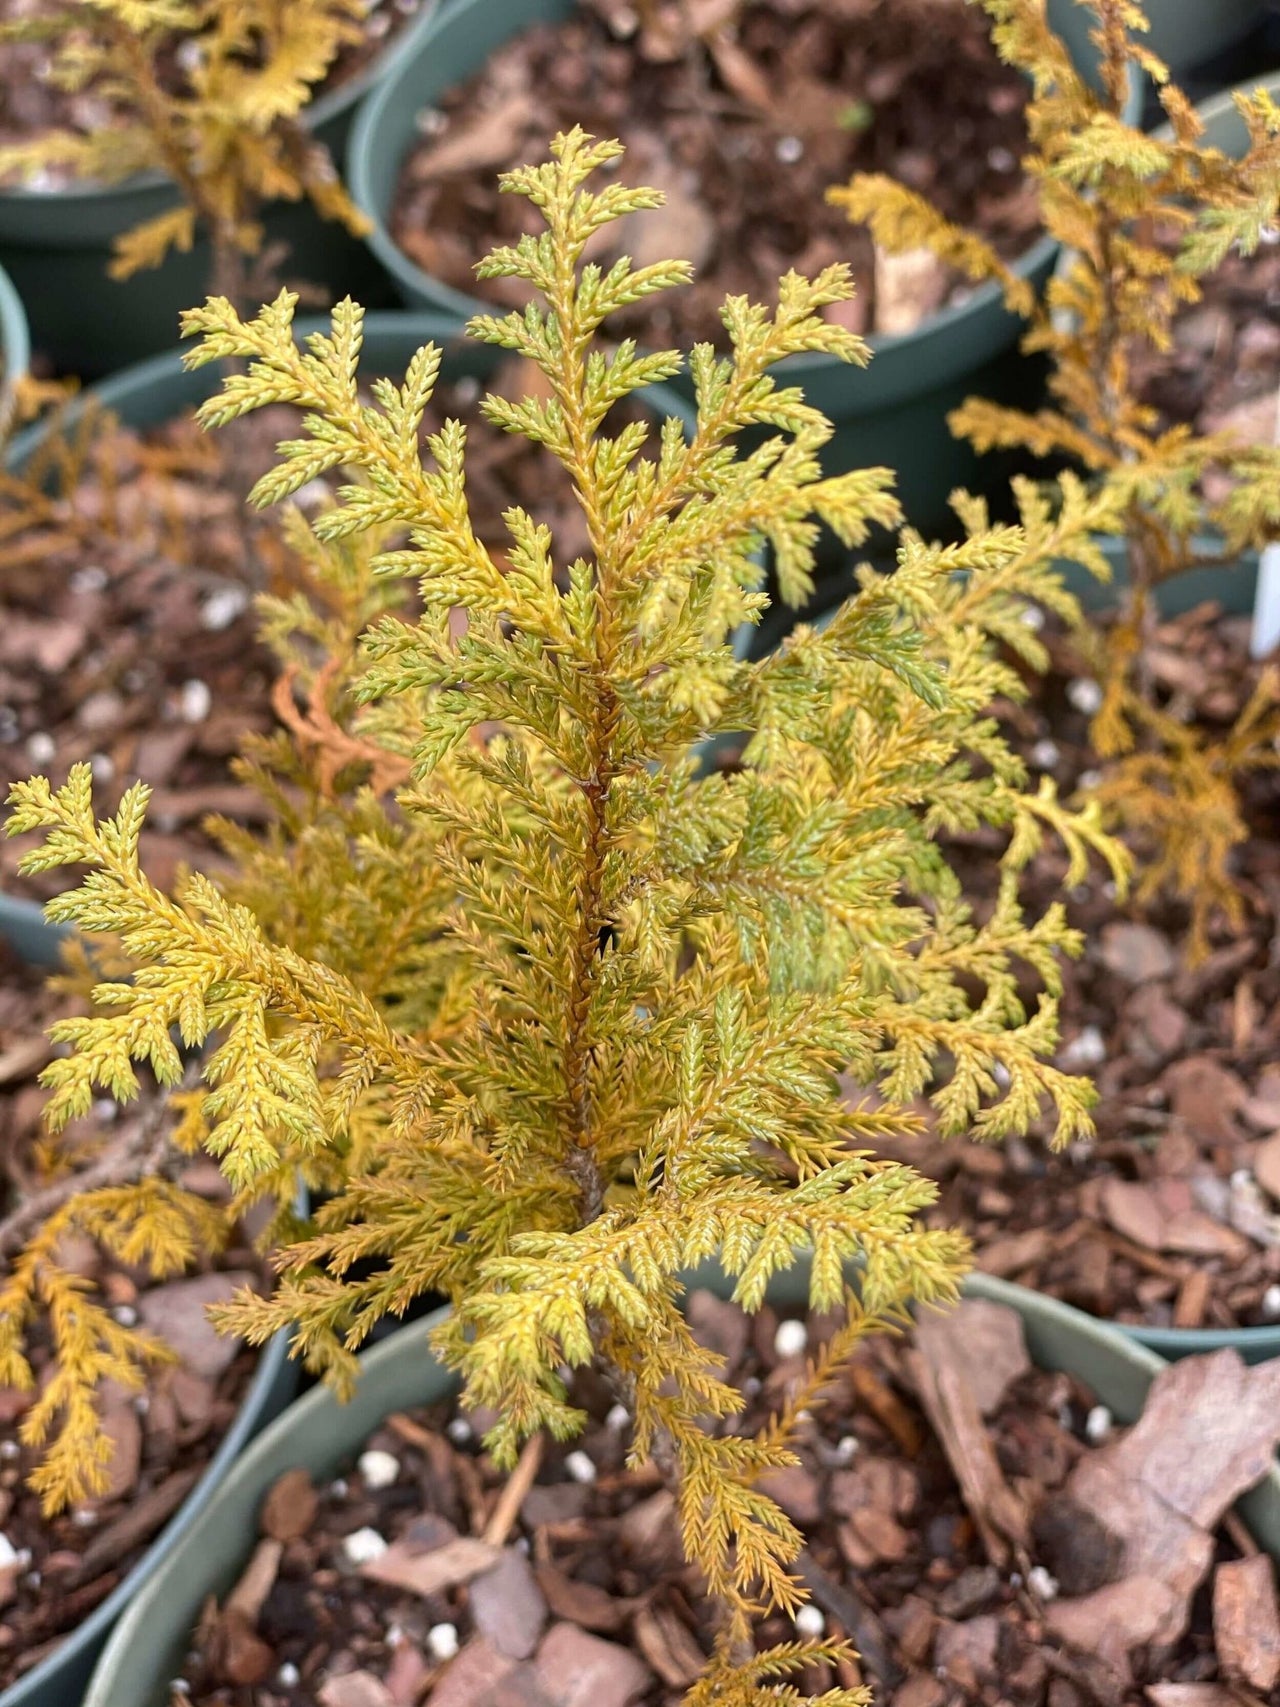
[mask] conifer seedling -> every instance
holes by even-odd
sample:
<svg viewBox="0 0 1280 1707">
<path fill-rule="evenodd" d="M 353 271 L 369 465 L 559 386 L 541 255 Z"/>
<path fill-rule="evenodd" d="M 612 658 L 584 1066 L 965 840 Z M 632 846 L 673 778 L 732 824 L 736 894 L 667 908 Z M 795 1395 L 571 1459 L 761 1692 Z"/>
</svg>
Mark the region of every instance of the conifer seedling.
<svg viewBox="0 0 1280 1707">
<path fill-rule="evenodd" d="M 50 44 L 53 81 L 71 91 L 91 89 L 110 109 L 113 118 L 88 131 L 58 130 L 0 149 L 0 181 L 20 181 L 51 170 L 69 173 L 79 182 L 114 185 L 146 172 L 164 172 L 176 186 L 182 202 L 119 236 L 109 273 L 118 280 L 160 264 L 171 249 L 190 250 L 200 230 L 212 244 L 215 291 L 247 306 L 248 261 L 262 250 L 261 206 L 268 201 L 309 199 L 320 213 L 361 235 L 368 226 L 340 183 L 327 149 L 306 131 L 299 117 L 345 45 L 359 40 L 365 9 L 359 0 L 74 0 L 56 0 L 0 27 L 0 42 L 40 41 Z"/>
<path fill-rule="evenodd" d="M 1029 322 L 1023 348 L 1049 355 L 1051 404 L 1031 414 L 972 398 L 951 416 L 951 426 L 980 450 L 1018 448 L 1071 461 L 1116 504 L 1129 575 L 1114 625 L 1076 627 L 1084 657 L 1104 690 L 1090 736 L 1104 767 L 1096 794 L 1112 821 L 1135 832 L 1145 856 L 1137 899 L 1171 891 L 1190 907 L 1189 952 L 1202 953 L 1215 914 L 1239 924 L 1242 904 L 1229 864 L 1232 850 L 1247 838 L 1238 785 L 1249 772 L 1275 765 L 1280 720 L 1274 679 L 1268 672 L 1233 726 L 1221 737 L 1188 725 L 1159 703 L 1143 664 L 1163 585 L 1190 570 L 1232 564 L 1243 552 L 1280 537 L 1280 449 L 1244 444 L 1228 432 L 1162 426 L 1158 413 L 1134 394 L 1134 358 L 1143 347 L 1171 348 L 1174 316 L 1201 297 L 1201 285 L 1233 247 L 1250 254 L 1280 215 L 1280 112 L 1264 91 L 1235 98 L 1250 144 L 1238 160 L 1204 143 L 1198 114 L 1142 39 L 1149 25 L 1137 0 L 1088 0 L 1100 62 L 1097 88 L 1083 78 L 1047 24 L 1040 0 L 984 0 L 1000 56 L 1025 72 L 1032 84 L 1025 169 L 1038 194 L 1043 227 L 1063 244 L 1070 262 L 1053 278 L 1041 303 L 980 237 L 949 224 L 923 198 L 886 177 L 865 174 L 828 193 L 887 250 L 929 249 L 975 281 L 998 280 L 1009 307 Z M 1172 132 L 1167 138 L 1140 132 L 1122 119 L 1130 74 L 1151 78 Z"/>
<path fill-rule="evenodd" d="M 253 494 L 265 506 L 340 468 L 349 481 L 309 533 L 295 513 L 288 525 L 328 576 L 324 607 L 267 603 L 269 628 L 290 659 L 289 733 L 256 745 L 251 771 L 283 814 L 264 847 L 237 832 L 235 884 L 194 873 L 169 897 L 138 866 L 146 789 L 132 788 L 111 820 L 95 821 L 87 768 L 56 791 L 40 777 L 14 786 L 10 829 L 46 833 L 24 868 L 87 865 L 90 874 L 50 912 L 84 929 L 116 931 L 138 965 L 134 981 L 100 988 L 97 1013 L 58 1028 L 70 1051 L 46 1070 L 55 1126 L 98 1094 L 132 1097 L 142 1062 L 165 1084 L 181 1071 L 172 1034 L 204 1050 L 203 1141 L 241 1192 L 303 1168 L 333 1190 L 311 1228 L 285 1240 L 273 1297 L 242 1296 L 220 1320 L 257 1344 L 288 1323 L 308 1364 L 348 1390 L 373 1324 L 435 1290 L 454 1305 L 433 1343 L 473 1406 L 497 1413 L 486 1445 L 508 1467 L 535 1434 L 568 1440 L 582 1427 L 571 1372 L 597 1366 L 631 1415 L 633 1462 L 653 1458 L 673 1480 L 684 1546 L 722 1610 L 720 1641 L 689 1701 L 738 1707 L 800 1698 L 787 1675 L 839 1645 L 801 1640 L 756 1654 L 754 1615 L 799 1606 L 798 1531 L 759 1483 L 788 1462 L 804 1413 L 861 1336 L 954 1294 L 967 1257 L 962 1237 L 920 1224 L 934 1186 L 875 1147 L 925 1126 L 994 1139 L 1046 1117 L 1060 1142 L 1088 1133 L 1091 1087 L 1053 1066 L 1060 953 L 1079 946 L 1059 907 L 1024 918 L 1018 876 L 1047 834 L 1061 841 L 1074 882 L 1096 854 L 1124 866 L 1095 819 L 1032 791 L 985 708 L 1018 684 L 997 643 L 1039 657 L 1026 606 L 1054 592 L 1048 562 L 1087 543 L 1109 512 L 1068 476 L 1054 512 L 1028 487 L 1021 525 L 990 529 L 972 504 L 966 541 L 938 549 L 905 535 L 894 575 L 872 575 L 821 632 L 805 627 L 758 663 L 736 658 L 729 636 L 765 606 L 757 551 L 768 542 L 789 596 L 805 595 L 820 521 L 853 546 L 896 513 L 884 469 L 820 477 L 829 423 L 769 370 L 801 349 L 866 362 L 866 346 L 820 313 L 850 292 L 846 268 L 783 278 L 775 312 L 732 297 L 723 311 L 731 354 L 692 350 L 697 430 L 668 419 L 647 459 L 643 422 L 609 431 L 613 404 L 678 370 L 681 356 L 598 342 L 610 313 L 687 282 L 686 263 L 600 268 L 582 258 L 595 230 L 663 198 L 622 181 L 619 145 L 574 132 L 555 138 L 550 161 L 502 178 L 540 211 L 547 229 L 488 256 L 479 271 L 529 283 L 539 298 L 526 312 L 473 319 L 470 334 L 534 364 L 540 397 L 484 399 L 489 427 L 529 437 L 571 480 L 590 532 L 591 553 L 566 565 L 538 518 L 512 507 L 501 560 L 478 541 L 468 518 L 465 430 L 449 420 L 422 436 L 442 353 L 422 348 L 402 380 L 358 388 L 362 311 L 341 303 L 329 333 L 296 345 L 287 292 L 250 321 L 217 298 L 187 316 L 193 363 L 241 363 L 202 412 L 210 428 L 275 403 L 307 414 Z M 844 1321 L 774 1422 L 751 1438 L 725 1427 L 742 1403 L 681 1314 L 682 1274 L 716 1256 L 750 1311 L 777 1274 L 806 1261 L 812 1304 Z M 968 907 L 940 844 L 943 831 L 1004 831 L 997 901 L 981 917 Z M 740 770 L 704 766 L 699 742 L 752 730 Z M 737 447 L 746 428 L 771 434 L 748 454 Z M 864 1693 L 840 1688 L 822 1700 L 853 1707 Z"/>
</svg>

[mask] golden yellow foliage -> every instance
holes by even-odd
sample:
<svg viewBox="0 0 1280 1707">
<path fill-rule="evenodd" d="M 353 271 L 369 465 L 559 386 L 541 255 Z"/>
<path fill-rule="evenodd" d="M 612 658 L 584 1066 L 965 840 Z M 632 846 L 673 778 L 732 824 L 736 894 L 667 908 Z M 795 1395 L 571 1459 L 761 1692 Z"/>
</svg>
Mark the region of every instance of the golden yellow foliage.
<svg viewBox="0 0 1280 1707">
<path fill-rule="evenodd" d="M 1090 1132 L 1091 1086 L 1053 1067 L 1061 954 L 1079 947 L 1059 908 L 1025 919 L 1018 876 L 1047 835 L 1062 842 L 1074 882 L 1095 853 L 1125 872 L 1093 809 L 1075 814 L 1027 781 L 986 707 L 1022 687 L 1004 649 L 1043 661 L 1025 612 L 1040 596 L 1073 613 L 1049 566 L 1090 543 L 1111 512 L 1069 477 L 1053 507 L 1025 486 L 1020 525 L 991 529 L 979 504 L 965 505 L 966 540 L 941 550 L 904 535 L 895 574 L 873 574 L 821 632 L 807 626 L 758 663 L 736 657 L 730 637 L 765 608 L 759 548 L 770 543 L 790 589 L 807 588 L 820 518 L 852 545 L 895 512 L 883 469 L 823 479 L 818 458 L 831 424 L 770 372 L 785 356 L 815 348 L 861 365 L 866 346 L 820 312 L 851 290 L 844 267 L 783 279 L 774 311 L 732 297 L 723 307 L 731 354 L 692 350 L 697 428 L 664 421 L 650 460 L 643 421 L 609 431 L 612 405 L 681 366 L 680 354 L 595 346 L 609 314 L 688 280 L 686 263 L 600 268 L 582 257 L 595 230 L 663 198 L 610 172 L 623 150 L 575 131 L 554 140 L 551 159 L 502 180 L 541 211 L 546 231 L 489 255 L 481 270 L 532 284 L 541 305 L 471 322 L 470 333 L 537 366 L 543 395 L 483 400 L 490 425 L 531 438 L 568 472 L 590 532 L 590 554 L 564 564 L 547 526 L 515 507 L 501 564 L 472 531 L 463 426 L 447 419 L 423 431 L 442 355 L 426 345 L 402 380 L 358 386 L 362 312 L 348 301 L 299 349 L 287 292 L 250 321 L 216 298 L 188 316 L 194 363 L 237 363 L 201 413 L 211 428 L 272 403 L 302 408 L 305 426 L 255 488 L 258 503 L 279 503 L 322 474 L 346 472 L 334 508 L 286 524 L 319 596 L 262 606 L 297 691 L 284 734 L 253 747 L 249 771 L 281 809 L 265 848 L 228 831 L 242 874 L 229 886 L 192 874 L 171 897 L 152 886 L 137 861 L 147 790 L 135 786 L 109 821 L 95 821 L 87 767 L 56 791 L 38 777 L 13 788 L 11 830 L 46 832 L 26 870 L 84 864 L 90 875 L 50 911 L 80 928 L 115 931 L 138 965 L 133 981 L 100 985 L 95 1015 L 59 1028 L 71 1050 L 47 1069 L 55 1124 L 82 1110 L 98 1086 L 131 1097 L 140 1060 L 169 1085 L 181 1071 L 174 1033 L 204 1054 L 205 1092 L 183 1133 L 216 1154 L 238 1191 L 274 1190 L 298 1167 L 334 1192 L 308 1230 L 284 1234 L 277 1293 L 240 1298 L 221 1319 L 259 1344 L 287 1322 L 306 1361 L 346 1389 L 375 1322 L 435 1289 L 455 1304 L 434 1345 L 462 1378 L 467 1402 L 498 1413 L 487 1446 L 507 1465 L 537 1430 L 565 1439 L 583 1426 L 564 1369 L 599 1363 L 634 1418 L 632 1456 L 673 1466 L 685 1548 L 725 1607 L 722 1645 L 690 1701 L 744 1707 L 798 1699 L 785 1674 L 833 1650 L 808 1643 L 741 1660 L 757 1608 L 797 1606 L 797 1530 L 759 1483 L 791 1457 L 792 1410 L 753 1438 L 707 1428 L 742 1408 L 718 1360 L 695 1342 L 680 1309 L 683 1272 L 715 1254 L 752 1310 L 774 1276 L 807 1258 L 812 1305 L 845 1313 L 811 1387 L 867 1332 L 904 1321 L 908 1304 L 952 1299 L 967 1257 L 963 1238 L 919 1223 L 935 1187 L 874 1147 L 922 1128 L 916 1099 L 928 1097 L 942 1129 L 998 1139 L 1050 1111 L 1061 1142 Z M 976 918 L 942 852 L 943 833 L 986 826 L 1004 833 L 997 903 Z M 707 766 L 702 742 L 750 730 L 740 771 Z M 875 1093 L 851 1107 L 838 1088 L 842 1071 Z M 829 1707 L 858 1707 L 861 1691 L 838 1690 Z"/>
</svg>

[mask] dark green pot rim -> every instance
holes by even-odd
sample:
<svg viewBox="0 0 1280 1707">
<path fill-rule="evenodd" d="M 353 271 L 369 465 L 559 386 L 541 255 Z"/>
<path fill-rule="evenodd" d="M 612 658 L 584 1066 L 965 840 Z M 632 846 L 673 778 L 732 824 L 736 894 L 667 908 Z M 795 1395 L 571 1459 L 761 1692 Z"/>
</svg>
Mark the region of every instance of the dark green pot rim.
<svg viewBox="0 0 1280 1707">
<path fill-rule="evenodd" d="M 456 1381 L 431 1356 L 425 1339 L 443 1312 L 399 1330 L 361 1357 L 362 1374 L 353 1400 L 343 1407 L 324 1386 L 309 1391 L 260 1435 L 231 1472 L 207 1515 L 206 1539 L 188 1538 L 167 1577 L 154 1579 L 117 1627 L 93 1677 L 83 1707 L 154 1707 L 168 1675 L 169 1655 L 180 1651 L 206 1594 L 225 1590 L 252 1549 L 258 1505 L 273 1481 L 286 1470 L 301 1465 L 317 1476 L 327 1475 L 355 1451 L 391 1410 L 435 1401 L 456 1391 Z M 1120 1421 L 1137 1416 L 1150 1383 L 1166 1364 L 1159 1356 L 1077 1310 L 1010 1283 L 975 1274 L 965 1283 L 966 1296 L 1006 1304 L 1022 1317 L 1032 1360 L 1046 1369 L 1066 1369 L 1087 1383 Z M 1257 1539 L 1274 1555 L 1280 1556 L 1280 1472 L 1275 1467 L 1241 1503 Z M 807 1260 L 776 1279 L 768 1295 L 776 1302 L 802 1302 L 807 1296 Z M 728 1289 L 717 1265 L 706 1265 L 687 1277 L 688 1284 L 707 1286 L 724 1296 Z"/>
<path fill-rule="evenodd" d="M 308 129 L 315 132 L 354 111 L 398 61 L 400 55 L 432 22 L 438 0 L 422 0 L 422 12 L 387 48 L 372 57 L 362 70 L 308 105 L 303 119 Z M 171 185 L 167 174 L 149 170 L 112 185 L 83 185 L 73 183 L 61 190 L 30 190 L 17 185 L 0 189 L 0 206 L 6 201 L 24 205 L 43 203 L 63 211 L 72 220 L 80 207 L 94 208 L 113 198 L 127 199 L 152 194 Z"/>
</svg>

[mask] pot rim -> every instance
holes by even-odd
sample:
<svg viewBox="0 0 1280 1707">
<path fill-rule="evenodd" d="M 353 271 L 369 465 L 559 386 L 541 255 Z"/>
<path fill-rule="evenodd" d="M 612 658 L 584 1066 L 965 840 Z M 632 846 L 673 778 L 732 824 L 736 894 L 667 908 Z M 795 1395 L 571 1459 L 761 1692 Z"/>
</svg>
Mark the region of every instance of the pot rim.
<svg viewBox="0 0 1280 1707">
<path fill-rule="evenodd" d="M 27 318 L 21 297 L 6 271 L 0 266 L 0 422 L 7 420 L 13 402 L 17 382 L 29 372 L 31 350 Z"/>
</svg>

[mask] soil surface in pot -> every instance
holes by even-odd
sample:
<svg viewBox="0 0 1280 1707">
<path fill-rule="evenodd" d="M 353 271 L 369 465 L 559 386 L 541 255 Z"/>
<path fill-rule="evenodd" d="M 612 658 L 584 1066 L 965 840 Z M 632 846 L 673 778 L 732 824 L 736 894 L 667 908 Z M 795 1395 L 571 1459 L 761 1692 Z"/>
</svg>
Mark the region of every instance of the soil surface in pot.
<svg viewBox="0 0 1280 1707">
<path fill-rule="evenodd" d="M 853 1637 L 860 1663 L 811 1665 L 800 1680 L 806 1693 L 865 1683 L 893 1707 L 1006 1702 L 1012 1707 L 1111 1707 L 1145 1698 L 1160 1707 L 1238 1707 L 1258 1702 L 1280 1675 L 1273 1569 L 1227 1507 L 1257 1475 L 1279 1433 L 1280 1365 L 1246 1372 L 1233 1353 L 1182 1362 L 1160 1376 L 1142 1422 L 1122 1432 L 1079 1381 L 1031 1368 L 1015 1312 L 976 1300 L 922 1324 L 910 1340 L 869 1340 L 800 1430 L 797 1465 L 773 1477 L 770 1490 L 805 1533 L 799 1569 L 811 1601 L 798 1623 L 777 1615 L 760 1624 L 760 1644 L 794 1640 L 798 1629 Z M 261 1505 L 259 1539 L 242 1578 L 220 1606 L 208 1603 L 177 1694 L 201 1707 L 581 1707 L 676 1706 L 714 1640 L 714 1610 L 679 1552 L 673 1497 L 653 1465 L 627 1468 L 627 1418 L 599 1378 L 579 1378 L 577 1397 L 592 1419 L 580 1441 L 527 1454 L 511 1484 L 495 1471 L 479 1441 L 487 1419 L 448 1407 L 391 1416 L 333 1481 L 315 1487 L 303 1470 L 282 1476 Z M 804 1377 L 806 1349 L 829 1324 L 742 1311 L 700 1292 L 689 1309 L 698 1337 L 723 1356 L 745 1399 L 741 1425 L 759 1427 Z M 1178 1511 L 1156 1495 L 1177 1487 Z M 1106 1497 L 1119 1477 L 1129 1500 Z"/>
<path fill-rule="evenodd" d="M 545 158 L 549 136 L 574 124 L 627 144 L 626 179 L 664 189 L 667 205 L 612 227 L 596 260 L 627 252 L 638 266 L 677 256 L 691 260 L 699 272 L 694 286 L 611 317 L 610 326 L 653 343 L 724 339 L 719 307 L 727 293 L 773 304 L 779 276 L 791 267 L 810 275 L 834 261 L 849 261 L 859 285 L 855 300 L 827 311 L 859 331 L 902 332 L 955 296 L 959 281 L 929 257 L 876 258 L 869 235 L 823 198 L 855 170 L 886 172 L 930 197 L 947 216 L 984 231 L 1008 257 L 1023 253 L 1037 232 L 1036 206 L 1020 175 L 1025 88 L 1018 74 L 995 58 L 982 12 L 947 0 L 756 0 L 717 8 L 701 39 L 689 37 L 680 5 L 657 7 L 653 26 L 639 27 L 636 11 L 613 0 L 589 0 L 565 24 L 530 29 L 493 54 L 480 73 L 421 114 L 422 139 L 403 163 L 391 224 L 396 240 L 420 268 L 457 289 L 520 305 L 526 298 L 520 281 L 475 281 L 473 265 L 494 245 L 540 227 L 524 200 L 497 192 L 498 170 Z"/>
<path fill-rule="evenodd" d="M 217 433 L 203 434 L 186 418 L 138 435 L 111 425 L 94 437 L 87 455 L 73 455 L 54 499 L 33 502 L 30 487 L 0 473 L 0 778 L 7 782 L 39 771 L 61 785 L 72 762 L 90 761 L 100 811 L 113 811 L 124 787 L 139 777 L 154 789 L 142 842 L 142 864 L 154 881 L 167 888 L 181 863 L 216 872 L 224 856 L 201 824 L 210 813 L 253 825 L 266 810 L 257 794 L 233 779 L 231 765 L 246 736 L 272 728 L 271 690 L 276 661 L 256 640 L 252 596 L 258 584 L 283 592 L 297 585 L 297 565 L 282 546 L 273 514 L 249 517 L 242 499 L 254 479 L 276 464 L 275 444 L 299 431 L 296 411 L 272 408 Z M 468 489 L 476 532 L 497 553 L 510 541 L 501 514 L 515 503 L 553 527 L 557 563 L 565 567 L 589 547 L 584 521 L 564 475 L 541 450 L 482 421 L 476 407 L 484 389 L 519 398 L 542 377 L 513 362 L 495 372 L 488 388 L 467 378 L 439 385 L 423 426 L 434 432 L 448 415 L 468 423 Z M 23 879 L 15 867 L 31 836 L 0 842 L 0 888 L 44 899 L 70 884 L 65 870 Z M 297 498 L 310 514 L 329 500 L 329 487 L 317 481 Z M 628 402 L 610 413 L 609 431 L 644 410 Z"/>
<path fill-rule="evenodd" d="M 120 121 L 120 112 L 94 83 L 79 91 L 62 88 L 51 77 L 53 63 L 48 43 L 7 43 L 0 57 L 0 147 L 25 144 L 54 128 L 85 134 Z M 361 38 L 343 47 L 317 94 L 333 90 L 361 73 L 419 11 L 424 0 L 369 0 Z M 76 181 L 64 166 L 51 163 L 34 176 L 1 183 L 47 194 L 70 188 Z M 0 0 L 0 25 L 19 24 L 34 17 L 51 15 L 45 0 Z M 175 53 L 165 76 L 173 94 L 183 92 L 186 80 L 181 55 Z"/>
<path fill-rule="evenodd" d="M 1134 352 L 1134 387 L 1141 400 L 1159 411 L 1162 428 L 1188 424 L 1198 432 L 1231 431 L 1247 444 L 1271 445 L 1277 437 L 1277 389 L 1280 385 L 1280 233 L 1274 233 L 1250 256 L 1231 251 L 1216 270 L 1202 281 L 1202 300 L 1181 310 L 1173 325 L 1174 348 L 1164 353 L 1143 345 Z M 1221 488 L 1225 477 L 1215 471 L 1208 477 Z"/>
<path fill-rule="evenodd" d="M 177 1355 L 173 1364 L 153 1367 L 140 1393 L 110 1382 L 101 1389 L 100 1413 L 115 1450 L 106 1494 L 47 1519 L 27 1480 L 39 1456 L 18 1439 L 33 1394 L 0 1384 L 0 1691 L 50 1654 L 111 1593 L 185 1498 L 222 1442 L 251 1381 L 260 1355 L 213 1331 L 204 1310 L 245 1284 L 265 1285 L 264 1262 L 238 1234 L 217 1257 L 165 1282 L 109 1259 L 93 1241 L 78 1234 L 63 1241 L 60 1254 L 67 1271 L 83 1277 L 89 1302 L 108 1309 L 123 1326 L 142 1326 L 167 1342 Z M 35 1077 L 54 1052 L 43 1031 L 56 1018 L 77 1010 L 73 997 L 47 990 L 33 972 L 14 963 L 0 946 L 0 1242 L 0 1273 L 18 1255 L 4 1240 L 13 1212 L 44 1185 L 41 1115 L 46 1096 Z M 113 1145 L 127 1145 L 157 1111 L 145 1093 L 141 1102 L 123 1109 L 107 1099 L 67 1132 L 65 1151 L 86 1162 Z M 225 1202 L 227 1192 L 215 1166 L 179 1159 L 183 1184 L 203 1197 Z M 52 1351 L 46 1321 L 35 1323 L 24 1347 L 38 1382 L 50 1371 Z"/>
<path fill-rule="evenodd" d="M 1056 1154 L 1037 1136 L 995 1147 L 958 1143 L 903 1146 L 902 1154 L 942 1183 L 936 1220 L 971 1232 L 980 1269 L 1039 1289 L 1102 1317 L 1131 1323 L 1196 1328 L 1270 1325 L 1280 1321 L 1280 976 L 1274 947 L 1280 918 L 1280 788 L 1274 774 L 1251 778 L 1245 793 L 1250 837 L 1234 857 L 1247 920 L 1238 935 L 1222 930 L 1202 963 L 1190 966 L 1183 955 L 1186 914 L 1172 903 L 1142 912 L 1118 901 L 1099 872 L 1067 899 L 1068 919 L 1086 935 L 1082 959 L 1066 962 L 1059 1065 L 1096 1079 L 1098 1140 Z M 1161 625 L 1147 654 L 1159 694 L 1209 731 L 1229 726 L 1258 675 L 1247 654 L 1248 619 L 1216 617 L 1208 606 Z M 1046 632 L 1055 663 L 1024 708 L 1008 708 L 1008 727 L 1034 778 L 1047 771 L 1067 796 L 1095 762 L 1087 743 L 1088 689 L 1067 638 Z M 1063 873 L 1058 854 L 1047 850 L 1026 876 L 1027 911 L 1036 917 L 1053 902 Z M 972 894 L 991 884 L 998 842 L 971 858 L 961 845 L 955 863 Z"/>
</svg>

